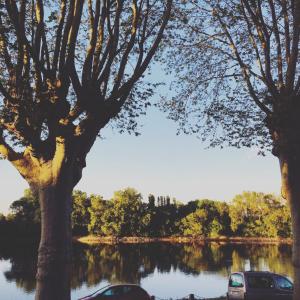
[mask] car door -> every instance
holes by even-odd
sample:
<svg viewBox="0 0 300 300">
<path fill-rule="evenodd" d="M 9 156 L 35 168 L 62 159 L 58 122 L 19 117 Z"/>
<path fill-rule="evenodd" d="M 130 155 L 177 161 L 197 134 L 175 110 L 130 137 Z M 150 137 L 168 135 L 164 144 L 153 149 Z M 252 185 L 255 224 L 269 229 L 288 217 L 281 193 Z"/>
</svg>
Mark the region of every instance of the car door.
<svg viewBox="0 0 300 300">
<path fill-rule="evenodd" d="M 292 282 L 285 277 L 279 275 L 275 275 L 274 278 L 276 286 L 276 300 L 292 300 L 293 294 L 293 286 Z"/>
<path fill-rule="evenodd" d="M 150 300 L 150 298 L 146 291 L 141 288 L 142 287 L 136 286 L 131 286 L 131 288 L 132 289 L 128 290 L 127 296 L 128 294 L 128 299 L 126 297 L 126 300 L 146 300 Z"/>
<path fill-rule="evenodd" d="M 123 288 L 122 295 L 119 295 L 119 296 L 118 300 L 135 300 L 135 299 L 137 300 L 134 294 L 134 286 L 127 285 L 129 286 L 123 286 Z"/>
<path fill-rule="evenodd" d="M 246 299 L 249 300 L 263 300 L 270 299 L 275 300 L 276 290 L 275 284 L 273 279 L 271 275 L 267 274 L 247 274 L 246 280 L 247 282 L 246 295 Z"/>
</svg>

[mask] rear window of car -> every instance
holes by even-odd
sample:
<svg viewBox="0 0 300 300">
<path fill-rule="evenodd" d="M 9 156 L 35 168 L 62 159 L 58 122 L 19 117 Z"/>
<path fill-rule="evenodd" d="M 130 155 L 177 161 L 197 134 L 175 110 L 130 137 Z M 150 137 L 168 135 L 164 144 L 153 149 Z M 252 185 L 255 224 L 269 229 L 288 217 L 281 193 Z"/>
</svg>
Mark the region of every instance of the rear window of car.
<svg viewBox="0 0 300 300">
<path fill-rule="evenodd" d="M 274 287 L 273 278 L 272 280 L 271 276 L 259 275 L 254 276 L 250 275 L 246 277 L 248 278 L 247 279 L 249 288 L 252 288 L 257 289 L 255 288 L 264 289 L 269 289 Z"/>
<path fill-rule="evenodd" d="M 229 282 L 229 286 L 232 287 L 242 287 L 244 286 L 244 282 L 243 277 L 241 274 L 232 274 L 230 277 Z"/>
</svg>

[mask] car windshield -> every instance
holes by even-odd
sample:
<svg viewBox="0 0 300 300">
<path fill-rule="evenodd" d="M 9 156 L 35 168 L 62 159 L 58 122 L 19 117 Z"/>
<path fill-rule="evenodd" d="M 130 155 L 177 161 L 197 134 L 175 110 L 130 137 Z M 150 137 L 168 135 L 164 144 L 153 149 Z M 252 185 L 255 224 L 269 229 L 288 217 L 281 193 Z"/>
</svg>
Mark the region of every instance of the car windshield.
<svg viewBox="0 0 300 300">
<path fill-rule="evenodd" d="M 247 278 L 249 288 L 257 288 L 264 289 L 273 288 L 274 286 L 273 280 L 272 280 L 271 276 L 263 275 L 249 275 Z"/>
<path fill-rule="evenodd" d="M 243 276 L 240 274 L 233 274 L 230 276 L 229 285 L 231 287 L 243 287 L 244 285 Z"/>
<path fill-rule="evenodd" d="M 107 285 L 103 287 L 102 287 L 94 292 L 88 296 L 86 297 L 90 297 L 95 295 L 96 294 L 97 294 L 102 291 L 109 287 L 111 285 Z"/>
<path fill-rule="evenodd" d="M 279 288 L 282 289 L 287 290 L 291 290 L 293 289 L 293 285 L 292 282 L 291 282 L 286 278 L 282 276 L 275 276 L 276 283 Z"/>
</svg>

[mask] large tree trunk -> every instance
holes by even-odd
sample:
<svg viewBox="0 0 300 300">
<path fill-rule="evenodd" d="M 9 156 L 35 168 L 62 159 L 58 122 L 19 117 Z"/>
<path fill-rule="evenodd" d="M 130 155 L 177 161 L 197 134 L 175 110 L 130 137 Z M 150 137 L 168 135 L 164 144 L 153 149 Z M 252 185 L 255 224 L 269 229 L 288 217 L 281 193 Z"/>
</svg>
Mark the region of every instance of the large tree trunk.
<svg viewBox="0 0 300 300">
<path fill-rule="evenodd" d="M 71 195 L 73 187 L 72 176 L 68 176 L 68 171 L 65 175 L 60 174 L 59 178 L 54 178 L 51 184 L 47 185 L 37 186 L 41 209 L 41 237 L 38 254 L 37 279 L 36 293 L 35 300 L 65 300 L 70 299 L 71 245 L 72 247 L 71 224 Z"/>
<path fill-rule="evenodd" d="M 300 155 L 290 157 L 286 158 L 281 157 L 280 162 L 282 181 L 282 193 L 290 205 L 292 220 L 293 244 L 292 258 L 294 269 L 294 300 L 300 300 Z"/>
</svg>

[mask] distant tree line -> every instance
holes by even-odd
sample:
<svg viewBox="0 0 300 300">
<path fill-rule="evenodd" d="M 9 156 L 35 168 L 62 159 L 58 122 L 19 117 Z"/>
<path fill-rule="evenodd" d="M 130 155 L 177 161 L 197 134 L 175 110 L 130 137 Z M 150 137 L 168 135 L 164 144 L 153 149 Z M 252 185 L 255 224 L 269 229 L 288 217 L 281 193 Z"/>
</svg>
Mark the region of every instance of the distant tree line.
<svg viewBox="0 0 300 300">
<path fill-rule="evenodd" d="M 229 203 L 205 199 L 192 201 L 185 204 L 169 197 L 149 195 L 148 202 L 144 202 L 140 193 L 131 187 L 115 192 L 111 200 L 105 200 L 99 195 L 88 195 L 84 192 L 78 190 L 73 192 L 72 230 L 74 235 L 83 235 L 92 234 L 102 236 L 136 236 L 159 237 L 171 236 L 212 237 L 226 236 L 287 238 L 292 236 L 291 231 L 291 217 L 286 203 L 280 198 L 273 195 L 255 192 L 244 192 L 238 195 Z M 5 216 L 0 214 L 0 236 L 14 236 L 18 237 L 39 236 L 40 224 L 40 211 L 38 199 L 29 190 L 25 190 L 24 196 L 10 205 L 10 213 Z"/>
</svg>

